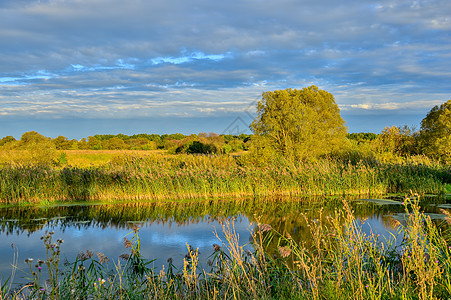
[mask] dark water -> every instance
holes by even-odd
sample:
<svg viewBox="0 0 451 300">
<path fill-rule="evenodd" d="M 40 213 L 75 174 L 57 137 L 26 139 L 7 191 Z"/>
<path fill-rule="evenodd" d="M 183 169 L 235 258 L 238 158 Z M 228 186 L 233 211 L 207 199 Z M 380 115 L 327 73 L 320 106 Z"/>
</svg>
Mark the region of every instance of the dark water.
<svg viewBox="0 0 451 300">
<path fill-rule="evenodd" d="M 277 198 L 204 201 L 150 203 L 146 202 L 134 203 L 60 205 L 41 207 L 0 207 L 0 279 L 4 282 L 11 274 L 12 264 L 17 266 L 14 282 L 27 282 L 28 271 L 25 258 L 46 259 L 44 243 L 39 239 L 48 231 L 55 231 L 54 239 L 63 239 L 62 249 L 62 258 L 73 262 L 79 252 L 89 250 L 105 254 L 109 258 L 111 266 L 113 261 L 117 263 L 119 255 L 130 252 L 123 246 L 123 240 L 126 236 L 131 239 L 133 227 L 138 224 L 142 256 L 149 259 L 157 259 L 154 264 L 157 271 L 167 264 L 167 259 L 171 258 L 176 266 L 183 266 L 183 258 L 187 252 L 187 243 L 195 248 L 199 248 L 201 264 L 206 267 L 206 262 L 213 251 L 212 244 L 222 244 L 215 235 L 215 230 L 220 238 L 224 238 L 221 225 L 228 221 L 235 225 L 235 230 L 239 235 L 241 245 L 250 249 L 251 233 L 256 227 L 256 222 L 269 224 L 281 234 L 290 234 L 296 241 L 307 241 L 311 238 L 303 215 L 311 219 L 318 218 L 321 210 L 323 216 L 332 214 L 343 206 L 343 198 L 317 199 L 289 198 Z M 364 231 L 380 234 L 382 238 L 391 239 L 399 233 L 395 219 L 402 223 L 405 210 L 401 199 L 393 199 L 397 202 L 366 201 L 347 197 L 348 201 Z M 439 208 L 451 210 L 446 198 L 432 197 L 422 203 L 422 209 L 436 219 L 443 218 Z M 276 248 L 269 245 L 267 250 L 273 252 Z M 19 254 L 15 257 L 12 244 Z"/>
</svg>

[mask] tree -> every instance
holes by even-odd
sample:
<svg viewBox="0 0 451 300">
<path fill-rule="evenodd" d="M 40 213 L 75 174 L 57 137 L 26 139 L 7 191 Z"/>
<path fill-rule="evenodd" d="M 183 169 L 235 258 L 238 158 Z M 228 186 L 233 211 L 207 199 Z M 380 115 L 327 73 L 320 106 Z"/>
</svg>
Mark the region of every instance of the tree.
<svg viewBox="0 0 451 300">
<path fill-rule="evenodd" d="M 102 149 L 102 145 L 100 140 L 93 136 L 89 136 L 88 139 L 87 145 L 89 149 L 95 150 L 99 150 Z"/>
<path fill-rule="evenodd" d="M 416 134 L 414 130 L 405 125 L 405 126 L 401 128 L 397 126 L 386 127 L 377 137 L 376 139 L 372 140 L 371 145 L 380 160 L 384 162 L 396 159 L 400 157 L 406 157 L 417 154 L 418 150 L 416 146 Z"/>
<path fill-rule="evenodd" d="M 5 146 L 3 145 L 8 144 L 16 142 L 16 139 L 12 136 L 7 136 L 3 137 L 0 141 L 0 146 Z"/>
<path fill-rule="evenodd" d="M 114 137 L 109 139 L 101 141 L 102 149 L 115 150 L 122 150 L 129 149 L 129 146 L 121 139 L 117 137 Z"/>
<path fill-rule="evenodd" d="M 298 159 L 311 158 L 338 150 L 344 143 L 347 131 L 337 105 L 332 94 L 315 86 L 311 86 L 300 90 L 294 89 L 277 90 L 273 92 L 269 91 L 262 94 L 262 98 L 257 105 L 257 111 L 258 115 L 251 125 L 251 128 L 258 137 L 269 147 L 289 158 Z"/>
<path fill-rule="evenodd" d="M 50 139 L 50 138 L 44 136 L 35 131 L 30 131 L 22 134 L 20 141 L 21 141 L 22 145 L 26 147 L 28 145 L 33 144 L 46 143 L 51 140 Z"/>
<path fill-rule="evenodd" d="M 420 134 L 421 148 L 425 154 L 446 161 L 451 161 L 451 100 L 450 100 L 439 106 L 435 106 L 422 121 L 421 126 Z"/>
<path fill-rule="evenodd" d="M 71 141 L 66 137 L 60 135 L 56 138 L 52 140 L 52 141 L 55 146 L 57 150 L 67 150 L 71 149 L 72 145 L 73 145 L 73 141 Z"/>
</svg>

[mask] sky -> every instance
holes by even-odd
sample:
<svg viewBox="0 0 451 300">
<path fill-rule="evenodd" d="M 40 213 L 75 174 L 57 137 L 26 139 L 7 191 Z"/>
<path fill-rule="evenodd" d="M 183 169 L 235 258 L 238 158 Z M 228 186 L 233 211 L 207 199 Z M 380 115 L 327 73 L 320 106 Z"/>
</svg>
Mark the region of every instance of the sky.
<svg viewBox="0 0 451 300">
<path fill-rule="evenodd" d="M 255 117 L 256 104 L 263 92 L 289 88 L 300 88 L 315 85 L 333 94 L 350 132 L 380 132 L 385 126 L 412 126 L 419 130 L 420 123 L 430 109 L 451 99 L 451 0 L 408 1 L 404 0 L 231 0 L 227 1 L 191 0 L 0 0 L 0 137 L 12 135 L 18 139 L 23 132 L 34 130 L 51 137 L 62 135 L 77 139 L 95 134 L 184 133 L 214 132 L 236 134 L 249 131 L 248 126 Z"/>
</svg>

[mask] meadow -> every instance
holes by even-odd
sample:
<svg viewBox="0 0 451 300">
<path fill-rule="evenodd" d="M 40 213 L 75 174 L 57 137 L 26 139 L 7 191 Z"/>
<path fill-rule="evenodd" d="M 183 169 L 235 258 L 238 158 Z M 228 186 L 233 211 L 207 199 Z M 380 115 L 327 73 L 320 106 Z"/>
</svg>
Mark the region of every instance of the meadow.
<svg viewBox="0 0 451 300">
<path fill-rule="evenodd" d="M 307 162 L 294 162 L 275 157 L 262 161 L 260 158 L 247 153 L 236 155 L 200 155 L 184 154 L 172 155 L 160 150 L 152 151 L 118 151 L 70 150 L 58 152 L 57 159 L 51 163 L 35 163 L 32 159 L 34 154 L 26 150 L 11 150 L 0 155 L 0 202 L 12 204 L 71 201 L 92 201 L 143 200 L 215 198 L 229 196 L 241 197 L 279 194 L 292 195 L 323 195 L 360 194 L 379 195 L 389 193 L 405 193 L 411 190 L 421 193 L 449 193 L 451 188 L 451 166 L 432 161 L 425 158 L 411 158 L 396 162 L 382 162 L 369 159 L 354 159 L 339 157 L 326 157 Z"/>
</svg>

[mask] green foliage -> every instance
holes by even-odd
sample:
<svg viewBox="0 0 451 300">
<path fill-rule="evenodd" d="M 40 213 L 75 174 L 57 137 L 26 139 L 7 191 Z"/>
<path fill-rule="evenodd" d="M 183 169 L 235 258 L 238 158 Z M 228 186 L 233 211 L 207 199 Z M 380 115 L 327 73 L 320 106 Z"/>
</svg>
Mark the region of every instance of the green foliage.
<svg viewBox="0 0 451 300">
<path fill-rule="evenodd" d="M 66 165 L 67 163 L 67 154 L 65 152 L 61 152 L 58 157 L 58 165 Z"/>
<path fill-rule="evenodd" d="M 378 135 L 374 133 L 369 133 L 362 132 L 358 133 L 353 133 L 347 134 L 347 138 L 351 140 L 355 140 L 358 144 L 370 142 L 378 137 Z"/>
<path fill-rule="evenodd" d="M 115 137 L 108 139 L 101 141 L 102 149 L 111 150 L 123 150 L 131 148 L 126 144 L 124 140 L 119 138 L 120 137 Z"/>
<path fill-rule="evenodd" d="M 52 140 L 52 142 L 55 146 L 57 150 L 67 150 L 71 149 L 73 145 L 73 141 L 71 141 L 66 137 L 60 135 L 56 138 Z"/>
<path fill-rule="evenodd" d="M 26 149 L 31 156 L 30 163 L 40 165 L 55 165 L 58 160 L 58 153 L 50 141 L 47 140 L 39 143 L 28 143 Z"/>
<path fill-rule="evenodd" d="M 102 149 L 102 145 L 101 140 L 97 139 L 96 137 L 90 136 L 89 135 L 87 145 L 88 149 L 97 150 L 98 150 Z"/>
<path fill-rule="evenodd" d="M 433 107 L 422 121 L 420 134 L 421 146 L 425 154 L 449 162 L 451 161 L 451 100 L 449 100 L 442 105 Z"/>
<path fill-rule="evenodd" d="M 183 144 L 176 148 L 175 153 L 180 154 L 180 153 L 195 154 L 214 154 L 218 152 L 218 150 L 215 145 L 211 144 L 205 144 L 199 141 L 193 140 L 195 141 L 188 141 L 187 143 Z"/>
<path fill-rule="evenodd" d="M 137 134 L 130 136 L 123 134 L 107 134 L 90 136 L 79 140 L 70 140 L 66 137 L 62 136 L 52 139 L 46 137 L 34 131 L 24 133 L 20 141 L 16 141 L 14 137 L 8 135 L 0 140 L 0 146 L 2 150 L 19 149 L 28 149 L 30 144 L 43 143 L 52 142 L 52 147 L 58 150 L 148 150 L 165 149 L 174 152 L 176 148 L 188 141 L 197 140 L 204 144 L 214 145 L 207 151 L 208 153 L 219 152 L 226 153 L 244 150 L 246 149 L 245 143 L 250 139 L 250 135 L 240 134 L 242 135 L 220 135 L 213 133 L 202 133 L 198 135 L 193 134 L 188 137 L 180 133 L 159 135 L 157 134 Z M 224 148 L 225 144 L 231 144 Z"/>
<path fill-rule="evenodd" d="M 395 126 L 387 127 L 379 134 L 377 138 L 373 140 L 371 144 L 376 154 L 377 158 L 384 162 L 395 160 L 399 157 L 408 157 L 412 155 L 418 154 L 418 150 L 416 134 L 411 129 L 406 126 L 402 128 Z"/>
<path fill-rule="evenodd" d="M 35 131 L 28 131 L 30 132 L 25 132 L 21 137 L 20 142 L 24 145 L 32 144 L 32 143 L 36 144 L 46 142 L 50 140 L 50 139 L 40 134 Z"/>
<path fill-rule="evenodd" d="M 333 95 L 315 86 L 310 86 L 301 90 L 291 89 L 271 91 L 263 93 L 262 98 L 257 105 L 258 116 L 251 125 L 251 128 L 257 136 L 266 138 L 260 144 L 265 147 L 272 147 L 278 152 L 291 159 L 303 159 L 314 158 L 337 150 L 343 145 L 346 135 L 346 128 Z"/>
<path fill-rule="evenodd" d="M 7 136 L 3 137 L 0 141 L 0 147 L 5 146 L 3 145 L 10 144 L 16 142 L 16 139 L 14 137 L 10 136 Z"/>
</svg>

